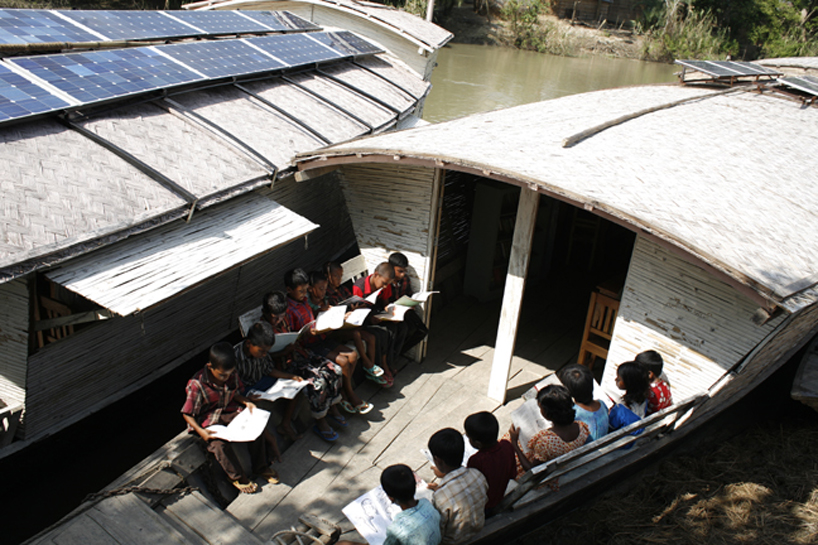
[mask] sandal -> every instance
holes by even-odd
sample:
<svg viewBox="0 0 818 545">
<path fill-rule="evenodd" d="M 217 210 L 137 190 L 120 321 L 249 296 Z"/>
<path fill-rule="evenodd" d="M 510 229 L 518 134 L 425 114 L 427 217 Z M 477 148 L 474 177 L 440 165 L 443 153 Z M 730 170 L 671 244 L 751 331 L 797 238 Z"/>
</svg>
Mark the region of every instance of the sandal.
<svg viewBox="0 0 818 545">
<path fill-rule="evenodd" d="M 366 374 L 370 377 L 380 377 L 384 374 L 384 370 L 380 366 L 373 364 L 372 367 L 363 369 Z"/>
<path fill-rule="evenodd" d="M 355 410 L 360 414 L 366 414 L 370 412 L 374 407 L 375 406 L 365 401 L 359 405 L 355 407 Z"/>
<path fill-rule="evenodd" d="M 236 480 L 237 481 L 232 481 L 232 485 L 239 490 L 240 493 L 248 494 L 252 494 L 258 492 L 258 487 L 256 483 L 251 481 L 247 483 L 243 484 Z"/>
<path fill-rule="evenodd" d="M 260 473 L 260 477 L 264 478 L 268 483 L 273 484 L 278 484 L 280 481 L 277 471 L 271 467 L 264 471 L 265 472 Z"/>
<path fill-rule="evenodd" d="M 351 414 L 357 414 L 358 410 L 350 403 L 346 400 L 342 400 L 339 404 L 343 410 Z"/>
<path fill-rule="evenodd" d="M 331 429 L 328 431 L 323 431 L 319 429 L 317 425 L 313 425 L 312 429 L 316 434 L 324 440 L 328 442 L 333 442 L 337 440 L 339 436 L 336 431 Z"/>
<path fill-rule="evenodd" d="M 371 375 L 367 373 L 365 378 L 370 380 L 381 386 L 385 387 L 389 387 L 389 381 L 384 375 L 378 376 Z"/>
<path fill-rule="evenodd" d="M 339 414 L 337 415 L 329 414 L 328 416 L 334 420 L 338 425 L 344 428 L 348 427 L 349 424 L 345 418 Z"/>
</svg>

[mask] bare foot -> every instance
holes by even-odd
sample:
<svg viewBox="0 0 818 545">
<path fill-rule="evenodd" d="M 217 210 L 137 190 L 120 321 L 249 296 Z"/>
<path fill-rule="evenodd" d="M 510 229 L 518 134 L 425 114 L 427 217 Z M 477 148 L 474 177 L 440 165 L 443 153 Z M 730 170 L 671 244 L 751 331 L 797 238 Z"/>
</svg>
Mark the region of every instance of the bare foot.
<svg viewBox="0 0 818 545">
<path fill-rule="evenodd" d="M 276 430 L 280 435 L 284 436 L 290 440 L 294 442 L 299 439 L 304 435 L 302 434 L 298 434 L 294 429 L 290 423 L 285 424 L 283 423 L 277 426 Z"/>
</svg>

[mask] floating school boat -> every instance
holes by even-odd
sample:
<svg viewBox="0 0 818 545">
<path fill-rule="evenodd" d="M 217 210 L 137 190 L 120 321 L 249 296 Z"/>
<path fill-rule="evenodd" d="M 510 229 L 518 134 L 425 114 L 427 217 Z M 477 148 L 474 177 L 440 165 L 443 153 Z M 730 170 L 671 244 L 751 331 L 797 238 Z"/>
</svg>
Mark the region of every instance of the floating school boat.
<svg viewBox="0 0 818 545">
<path fill-rule="evenodd" d="M 161 488 L 197 486 L 199 491 L 163 497 L 131 494 L 86 505 L 39 541 L 112 530 L 125 512 L 144 536 L 190 536 L 195 527 L 197 543 L 213 543 L 229 535 L 262 542 L 296 524 L 305 512 L 350 530 L 340 509 L 376 485 L 382 468 L 402 461 L 429 481 L 432 474 L 420 449 L 436 429 L 461 426 L 467 414 L 489 409 L 506 428 L 524 393 L 584 352 L 608 394 L 615 395 L 615 366 L 647 348 L 662 352 L 675 404 L 661 412 L 528 472 L 474 542 L 497 543 L 526 524 L 541 523 L 554 506 L 683 438 L 763 381 L 818 332 L 818 221 L 816 217 L 818 120 L 810 78 L 797 82 L 758 65 L 688 63 L 699 83 L 633 87 L 593 92 L 350 141 L 297 155 L 299 189 L 338 187 L 361 253 L 370 266 L 397 249 L 409 256 L 417 288 L 441 288 L 423 364 L 405 363 L 390 391 L 363 384 L 357 391 L 377 407 L 367 417 L 355 417 L 333 446 L 310 434 L 292 445 L 279 469 L 283 483 L 263 486 L 259 494 L 241 496 L 219 511 L 204 480 L 205 459 L 193 440 L 183 434 L 109 487 L 108 494 L 129 484 Z M 206 528 L 196 524 L 204 512 L 214 523 Z"/>
<path fill-rule="evenodd" d="M 328 28 L 286 11 L 81 11 L 1 9 L 0 20 L 0 168 L 4 174 L 0 222 L 0 398 L 3 404 L 0 456 L 6 456 L 81 419 L 153 381 L 237 328 L 237 316 L 258 304 L 260 295 L 294 263 L 309 269 L 354 250 L 355 240 L 340 188 L 333 181 L 300 188 L 293 179 L 292 154 L 416 123 L 430 86 L 426 78 L 434 62 L 434 51 L 452 36 L 434 25 L 412 17 L 412 28 L 379 27 L 379 37 L 430 44 L 404 61 L 383 45 L 342 28 Z"/>
</svg>

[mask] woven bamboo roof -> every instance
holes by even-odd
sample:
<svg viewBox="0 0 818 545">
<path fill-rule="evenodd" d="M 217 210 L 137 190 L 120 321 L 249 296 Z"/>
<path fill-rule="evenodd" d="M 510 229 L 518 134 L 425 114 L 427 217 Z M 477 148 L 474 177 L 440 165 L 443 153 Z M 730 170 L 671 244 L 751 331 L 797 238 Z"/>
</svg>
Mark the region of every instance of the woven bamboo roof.
<svg viewBox="0 0 818 545">
<path fill-rule="evenodd" d="M 782 68 L 799 69 L 803 72 L 809 73 L 818 71 L 818 57 L 787 57 L 785 58 L 773 58 L 754 61 L 759 65 L 777 68 Z"/>
<path fill-rule="evenodd" d="M 369 162 L 422 165 L 467 171 L 508 182 L 537 187 L 540 191 L 582 206 L 678 248 L 693 261 L 714 271 L 759 299 L 793 311 L 818 299 L 814 286 L 818 280 L 818 118 L 818 108 L 804 108 L 800 102 L 742 89 L 719 91 L 674 85 L 623 88 L 576 95 L 349 142 L 299 156 L 299 169 Z M 565 140 L 591 129 L 590 133 L 564 148 Z"/>
<path fill-rule="evenodd" d="M 12 125 L 0 125 L 0 169 L 4 174 L 0 196 L 0 282 L 55 264 L 132 235 L 189 215 L 191 208 L 198 210 L 270 183 L 274 178 L 291 172 L 293 154 L 391 128 L 412 113 L 431 86 L 392 57 L 381 55 L 376 59 L 346 62 L 290 75 L 171 94 L 163 98 L 119 106 L 115 104 L 71 116 L 72 122 L 58 116 Z"/>
<path fill-rule="evenodd" d="M 408 13 L 380 3 L 350 0 L 207 0 L 185 5 L 184 9 L 240 9 L 263 10 L 282 10 L 287 9 L 286 4 L 292 3 L 316 5 L 354 15 L 377 23 L 382 27 L 416 42 L 429 51 L 436 50 L 448 43 L 453 37 L 452 33 L 436 25 Z"/>
</svg>

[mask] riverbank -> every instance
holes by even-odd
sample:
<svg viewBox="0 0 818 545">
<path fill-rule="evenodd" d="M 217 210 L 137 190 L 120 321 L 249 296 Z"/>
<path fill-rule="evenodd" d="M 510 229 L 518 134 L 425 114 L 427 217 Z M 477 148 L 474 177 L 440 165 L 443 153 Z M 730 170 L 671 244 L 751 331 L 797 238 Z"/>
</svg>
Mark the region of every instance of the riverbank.
<svg viewBox="0 0 818 545">
<path fill-rule="evenodd" d="M 547 41 L 548 53 L 576 57 L 597 55 L 620 58 L 639 59 L 643 57 L 643 38 L 628 29 L 593 28 L 580 23 L 574 24 L 551 15 L 540 15 L 538 28 Z M 515 47 L 515 37 L 511 22 L 501 18 L 499 13 L 492 12 L 490 17 L 474 13 L 471 4 L 452 8 L 451 12 L 438 23 L 454 34 L 453 42 L 457 43 Z"/>
</svg>

